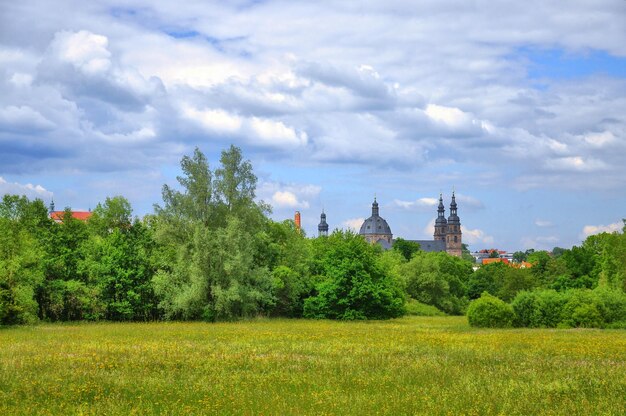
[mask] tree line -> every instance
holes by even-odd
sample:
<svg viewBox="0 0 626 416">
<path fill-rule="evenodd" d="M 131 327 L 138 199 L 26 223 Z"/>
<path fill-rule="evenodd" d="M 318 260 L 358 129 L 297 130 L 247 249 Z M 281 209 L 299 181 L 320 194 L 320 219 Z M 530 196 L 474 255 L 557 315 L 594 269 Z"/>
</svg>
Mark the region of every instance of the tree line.
<svg viewBox="0 0 626 416">
<path fill-rule="evenodd" d="M 351 231 L 336 230 L 328 237 L 308 238 L 289 220 L 279 222 L 269 219 L 270 206 L 256 200 L 256 179 L 251 163 L 244 158 L 239 148 L 232 146 L 222 152 L 217 168 L 211 169 L 205 155 L 199 150 L 182 158 L 178 187 L 162 186 L 162 203 L 154 205 L 154 212 L 141 218 L 133 217 L 131 204 L 122 196 L 111 197 L 96 206 L 87 222 L 75 219 L 68 208 L 59 223 L 52 221 L 42 200 L 6 194 L 0 204 L 0 324 L 20 324 L 45 321 L 104 320 L 122 321 L 183 320 L 221 321 L 261 316 L 343 319 L 384 319 L 433 311 L 449 314 L 464 314 L 472 301 L 490 296 L 512 308 L 519 296 L 541 297 L 538 291 L 596 293 L 601 289 L 618 300 L 594 307 L 599 312 L 612 309 L 612 322 L 626 321 L 626 306 L 619 310 L 626 288 L 626 233 L 591 235 L 580 247 L 560 251 L 558 257 L 545 252 L 532 252 L 527 259 L 535 266 L 524 270 L 497 263 L 484 266 L 474 272 L 471 261 L 441 253 L 423 253 L 417 244 L 397 238 L 392 250 L 384 251 Z M 545 326 L 540 320 L 528 318 L 518 325 Z"/>
</svg>

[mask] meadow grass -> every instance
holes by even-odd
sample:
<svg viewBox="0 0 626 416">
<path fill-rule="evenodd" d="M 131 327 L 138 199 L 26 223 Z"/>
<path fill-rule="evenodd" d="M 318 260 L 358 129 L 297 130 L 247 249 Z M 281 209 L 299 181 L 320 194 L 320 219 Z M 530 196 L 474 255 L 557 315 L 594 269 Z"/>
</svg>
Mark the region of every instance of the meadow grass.
<svg viewBox="0 0 626 416">
<path fill-rule="evenodd" d="M 512 414 L 626 415 L 626 330 L 472 329 L 463 317 L 406 317 L 398 320 L 371 322 L 342 322 L 299 320 L 260 320 L 232 323 L 138 323 L 54 324 L 0 329 L 0 415 L 69 414 L 279 414 L 283 415 L 448 414 Z"/>
</svg>

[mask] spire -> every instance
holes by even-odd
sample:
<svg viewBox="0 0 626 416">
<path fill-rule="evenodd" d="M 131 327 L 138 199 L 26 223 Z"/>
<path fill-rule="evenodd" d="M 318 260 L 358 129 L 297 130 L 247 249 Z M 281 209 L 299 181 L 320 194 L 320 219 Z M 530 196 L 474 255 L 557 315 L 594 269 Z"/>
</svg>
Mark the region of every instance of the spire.
<svg viewBox="0 0 626 416">
<path fill-rule="evenodd" d="M 320 216 L 320 222 L 318 226 L 318 236 L 327 236 L 329 227 L 326 221 L 326 215 L 323 209 L 322 212 Z"/>
<path fill-rule="evenodd" d="M 49 213 L 51 213 L 55 211 L 55 207 L 54 200 L 52 197 L 51 202 L 49 206 Z"/>
<path fill-rule="evenodd" d="M 450 207 L 450 215 L 448 219 L 448 223 L 460 224 L 460 220 L 457 213 L 457 206 L 455 198 L 455 193 L 453 189 Z"/>
<path fill-rule="evenodd" d="M 440 195 L 438 209 L 438 217 L 444 217 L 445 209 L 443 202 L 442 196 L 441 192 Z"/>
<path fill-rule="evenodd" d="M 375 195 L 374 201 L 372 205 L 372 216 L 379 216 L 379 208 Z"/>
</svg>

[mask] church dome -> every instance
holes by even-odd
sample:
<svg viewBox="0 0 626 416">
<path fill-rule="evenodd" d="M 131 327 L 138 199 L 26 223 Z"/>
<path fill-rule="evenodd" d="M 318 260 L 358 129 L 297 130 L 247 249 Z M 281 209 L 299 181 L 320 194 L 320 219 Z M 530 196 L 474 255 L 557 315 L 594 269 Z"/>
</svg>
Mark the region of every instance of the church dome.
<svg viewBox="0 0 626 416">
<path fill-rule="evenodd" d="M 375 199 L 372 205 L 372 216 L 366 219 L 362 225 L 360 229 L 359 234 L 364 235 L 368 235 L 372 234 L 377 235 L 392 235 L 391 230 L 386 220 L 379 215 L 378 204 Z"/>
</svg>

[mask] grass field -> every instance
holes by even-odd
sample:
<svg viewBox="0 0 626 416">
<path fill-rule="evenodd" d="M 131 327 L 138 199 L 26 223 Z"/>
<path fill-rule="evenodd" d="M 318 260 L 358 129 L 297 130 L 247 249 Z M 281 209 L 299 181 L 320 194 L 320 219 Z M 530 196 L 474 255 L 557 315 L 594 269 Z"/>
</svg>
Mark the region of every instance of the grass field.
<svg viewBox="0 0 626 416">
<path fill-rule="evenodd" d="M 63 414 L 353 414 L 436 414 L 565 414 L 569 415 L 626 414 L 626 330 L 482 330 L 469 328 L 464 317 L 412 317 L 383 322 L 341 322 L 294 320 L 265 320 L 234 323 L 60 324 L 0 329 L 0 415 Z"/>
</svg>

